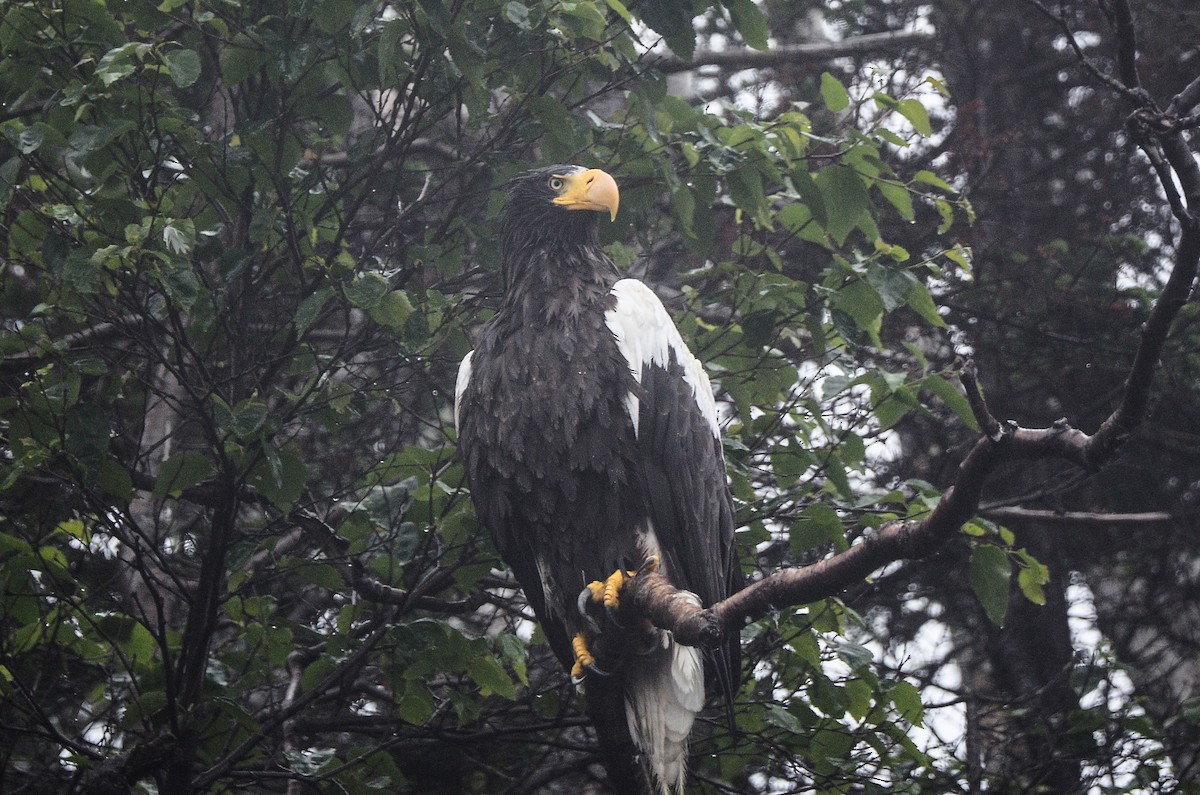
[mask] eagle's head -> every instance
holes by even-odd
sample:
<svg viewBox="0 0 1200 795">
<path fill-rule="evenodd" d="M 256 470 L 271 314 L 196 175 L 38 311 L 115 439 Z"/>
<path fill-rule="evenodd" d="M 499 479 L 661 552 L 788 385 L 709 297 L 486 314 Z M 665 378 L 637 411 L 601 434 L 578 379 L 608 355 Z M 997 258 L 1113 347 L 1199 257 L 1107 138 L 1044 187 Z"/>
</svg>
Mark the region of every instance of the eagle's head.
<svg viewBox="0 0 1200 795">
<path fill-rule="evenodd" d="M 502 238 L 505 249 L 510 253 L 538 242 L 594 242 L 599 212 L 607 213 L 612 221 L 617 216 L 619 193 L 615 180 L 601 169 L 590 169 L 575 165 L 554 165 L 525 172 L 512 180 L 508 187 L 508 200 L 502 224 Z"/>
</svg>

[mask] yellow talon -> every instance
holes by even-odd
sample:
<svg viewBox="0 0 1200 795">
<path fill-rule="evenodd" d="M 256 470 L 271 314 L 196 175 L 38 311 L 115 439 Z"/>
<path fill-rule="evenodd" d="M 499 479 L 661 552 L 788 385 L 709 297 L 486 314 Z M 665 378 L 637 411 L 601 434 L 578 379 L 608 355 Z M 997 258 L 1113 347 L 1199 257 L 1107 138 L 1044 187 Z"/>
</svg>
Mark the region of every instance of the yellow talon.
<svg viewBox="0 0 1200 795">
<path fill-rule="evenodd" d="M 608 610 L 616 610 L 619 605 L 619 593 L 625 582 L 641 573 L 656 571 L 659 566 L 659 557 L 651 556 L 636 570 L 617 570 L 604 581 L 593 581 L 586 586 L 592 595 L 592 601 L 603 603 Z"/>
<path fill-rule="evenodd" d="M 593 602 L 601 603 L 603 600 L 605 589 L 605 582 L 598 580 L 594 580 L 586 585 L 586 587 L 591 593 L 591 598 Z"/>
<path fill-rule="evenodd" d="M 614 610 L 619 606 L 619 593 L 620 589 L 624 584 L 627 574 L 618 569 L 604 582 L 603 598 L 603 602 L 606 608 Z M 632 576 L 634 572 L 629 572 L 628 575 Z"/>
<path fill-rule="evenodd" d="M 571 678 L 576 681 L 582 680 L 586 672 L 586 668 L 595 665 L 595 661 L 588 647 L 584 634 L 581 632 L 575 635 L 572 641 L 572 647 L 575 657 L 575 661 L 571 671 Z"/>
</svg>

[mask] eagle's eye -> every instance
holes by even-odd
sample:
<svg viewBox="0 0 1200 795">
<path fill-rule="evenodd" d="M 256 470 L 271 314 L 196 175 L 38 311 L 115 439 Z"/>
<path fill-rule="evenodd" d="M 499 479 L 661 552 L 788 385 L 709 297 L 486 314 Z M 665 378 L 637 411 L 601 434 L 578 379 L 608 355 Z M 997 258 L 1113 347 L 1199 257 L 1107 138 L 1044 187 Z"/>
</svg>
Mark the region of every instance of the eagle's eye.
<svg viewBox="0 0 1200 795">
<path fill-rule="evenodd" d="M 555 191 L 560 191 L 564 184 L 563 180 L 559 177 L 555 176 L 548 179 L 548 184 L 551 189 Z"/>
</svg>

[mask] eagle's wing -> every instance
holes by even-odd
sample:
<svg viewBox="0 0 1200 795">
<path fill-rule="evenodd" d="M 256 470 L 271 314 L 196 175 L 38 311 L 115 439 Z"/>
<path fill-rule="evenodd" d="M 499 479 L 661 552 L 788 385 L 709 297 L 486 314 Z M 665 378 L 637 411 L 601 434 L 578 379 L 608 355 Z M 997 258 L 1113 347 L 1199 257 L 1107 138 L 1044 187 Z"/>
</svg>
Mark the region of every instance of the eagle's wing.
<svg viewBox="0 0 1200 795">
<path fill-rule="evenodd" d="M 740 587 L 740 571 L 735 557 L 732 506 L 725 472 L 716 407 L 710 382 L 700 362 L 692 355 L 659 298 L 640 281 L 625 278 L 614 285 L 606 320 L 639 388 L 629 393 L 625 402 L 634 426 L 645 500 L 652 524 L 647 553 L 660 552 L 673 584 L 695 592 L 707 607 Z"/>
<path fill-rule="evenodd" d="M 571 645 L 567 630 L 561 619 L 555 619 L 546 608 L 546 594 L 542 586 L 542 574 L 537 565 L 535 552 L 524 542 L 514 537 L 512 533 L 502 531 L 493 535 L 499 551 L 521 586 L 527 600 L 537 616 L 541 618 L 541 625 L 553 650 L 565 668 L 570 668 L 572 661 Z M 467 417 L 465 396 L 470 385 L 473 372 L 472 360 L 475 352 L 471 350 L 461 361 L 456 378 L 454 400 L 454 418 L 456 433 L 463 434 Z M 504 528 L 507 524 L 494 517 L 490 517 L 495 526 L 494 530 Z M 463 461 L 470 469 L 470 461 Z M 460 450 L 464 443 L 460 437 Z"/>
</svg>

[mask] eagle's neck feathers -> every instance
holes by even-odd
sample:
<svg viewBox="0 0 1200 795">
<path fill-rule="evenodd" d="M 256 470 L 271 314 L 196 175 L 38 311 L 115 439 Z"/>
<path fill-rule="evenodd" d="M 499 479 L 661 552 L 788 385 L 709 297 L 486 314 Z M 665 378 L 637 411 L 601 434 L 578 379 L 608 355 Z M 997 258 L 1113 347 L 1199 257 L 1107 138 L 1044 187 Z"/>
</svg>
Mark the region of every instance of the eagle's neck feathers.
<svg viewBox="0 0 1200 795">
<path fill-rule="evenodd" d="M 558 212 L 568 218 L 547 219 L 544 225 L 506 223 L 503 229 L 504 253 L 502 269 L 505 287 L 500 314 L 515 325 L 543 325 L 577 321 L 581 313 L 607 300 L 608 293 L 621 276 L 616 266 L 599 245 L 594 213 Z M 589 216 L 576 221 L 572 216 Z"/>
</svg>

